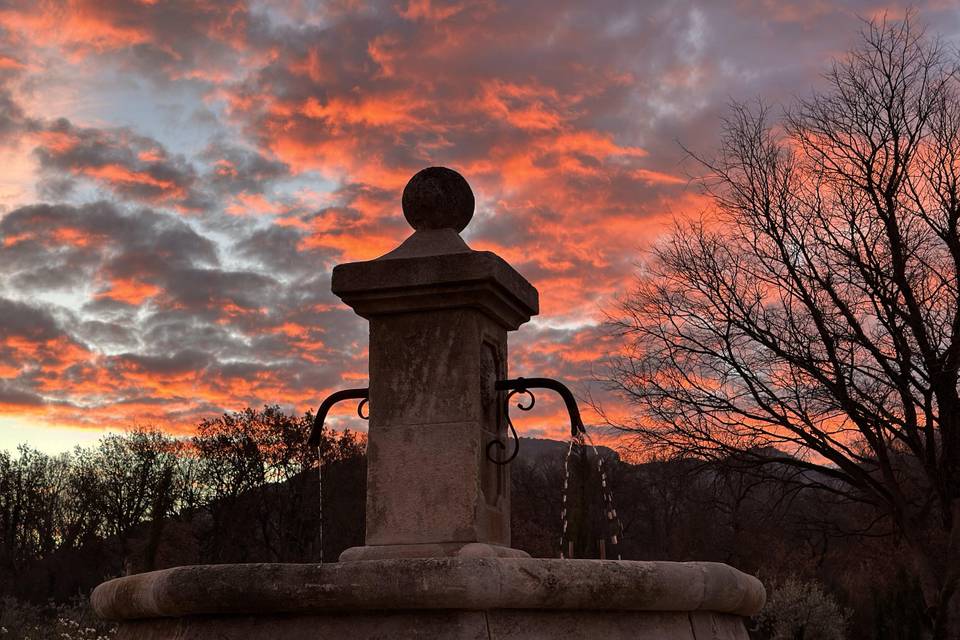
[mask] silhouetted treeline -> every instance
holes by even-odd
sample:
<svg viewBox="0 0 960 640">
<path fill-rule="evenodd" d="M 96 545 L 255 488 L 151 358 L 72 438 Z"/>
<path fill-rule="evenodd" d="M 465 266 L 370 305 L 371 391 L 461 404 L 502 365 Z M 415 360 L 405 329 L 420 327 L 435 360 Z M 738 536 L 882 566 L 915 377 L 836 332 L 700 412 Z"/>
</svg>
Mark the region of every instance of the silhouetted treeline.
<svg viewBox="0 0 960 640">
<path fill-rule="evenodd" d="M 324 512 L 328 525 L 323 535 L 324 558 L 334 559 L 348 546 L 362 544 L 365 485 L 365 436 L 350 432 L 324 434 L 320 450 L 304 446 L 313 415 L 289 416 L 273 406 L 203 421 L 192 438 L 177 439 L 151 429 L 104 437 L 97 446 L 51 456 L 22 445 L 16 452 L 0 452 L 0 597 L 7 595 L 36 602 L 61 601 L 87 592 L 106 578 L 181 564 L 237 562 L 307 562 L 320 558 L 318 454 L 324 461 Z"/>
<path fill-rule="evenodd" d="M 66 602 L 112 576 L 183 564 L 233 562 L 314 562 L 320 559 L 318 452 L 304 447 L 312 415 L 288 416 L 274 406 L 204 420 L 193 438 L 176 439 L 148 429 L 105 438 L 96 446 L 53 457 L 23 446 L 15 453 L 0 453 L 0 595 L 41 603 L 50 598 Z M 692 460 L 661 460 L 634 465 L 621 461 L 610 449 L 602 449 L 624 535 L 618 546 L 607 546 L 608 558 L 721 561 L 760 576 L 768 585 L 793 580 L 814 580 L 851 612 L 850 638 L 920 639 L 921 598 L 901 565 L 897 538 L 880 522 L 870 522 L 870 511 L 821 489 L 797 491 L 811 480 L 786 471 L 781 479 L 757 478 L 734 461 L 706 465 Z M 566 443 L 523 440 L 520 457 L 512 464 L 512 545 L 539 557 L 556 557 L 560 552 L 561 506 Z M 332 562 L 344 548 L 363 543 L 366 466 L 362 434 L 326 433 L 319 454 L 323 460 L 323 558 Z M 614 532 L 602 506 L 595 454 L 589 450 L 584 458 L 575 449 L 570 466 L 570 530 L 577 557 L 599 557 L 598 541 Z"/>
</svg>

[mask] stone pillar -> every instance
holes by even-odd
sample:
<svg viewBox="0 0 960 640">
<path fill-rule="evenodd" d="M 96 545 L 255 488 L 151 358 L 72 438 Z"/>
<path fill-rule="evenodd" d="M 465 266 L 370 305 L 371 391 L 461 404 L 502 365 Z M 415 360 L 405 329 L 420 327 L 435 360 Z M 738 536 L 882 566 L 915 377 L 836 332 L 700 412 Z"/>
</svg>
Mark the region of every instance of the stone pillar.
<svg viewBox="0 0 960 640">
<path fill-rule="evenodd" d="M 366 546 L 345 550 L 340 560 L 466 555 L 483 556 L 526 556 L 510 547 L 509 465 L 499 466 L 487 459 L 487 445 L 498 438 L 506 442 L 504 410 L 493 381 L 507 377 L 507 334 L 538 313 L 538 295 L 535 288 L 495 253 L 471 250 L 459 235 L 473 217 L 474 197 L 465 179 L 453 170 L 433 166 L 416 174 L 405 188 L 402 201 L 404 215 L 415 231 L 398 248 L 375 260 L 339 265 L 333 270 L 332 290 L 370 324 L 369 365 L 370 380 Z"/>
</svg>

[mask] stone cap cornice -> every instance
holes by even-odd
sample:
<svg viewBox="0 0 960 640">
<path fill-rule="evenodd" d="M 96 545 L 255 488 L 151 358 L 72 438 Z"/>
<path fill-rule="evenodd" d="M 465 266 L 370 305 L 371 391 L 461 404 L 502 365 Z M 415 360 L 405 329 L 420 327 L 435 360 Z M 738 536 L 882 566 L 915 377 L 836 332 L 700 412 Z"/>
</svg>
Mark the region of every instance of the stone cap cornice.
<svg viewBox="0 0 960 640">
<path fill-rule="evenodd" d="M 92 606 L 100 617 L 113 620 L 127 620 L 214 614 L 254 615 L 272 613 L 311 613 L 382 610 L 455 609 L 461 610 L 542 609 L 645 611 L 708 611 L 748 616 L 758 613 L 765 602 L 765 591 L 759 580 L 724 564 L 704 562 L 677 563 L 671 562 L 497 558 L 424 558 L 362 561 L 325 564 L 249 564 L 185 566 L 115 579 L 98 586 L 91 596 Z"/>
<path fill-rule="evenodd" d="M 504 260 L 492 252 L 480 251 L 466 251 L 445 254 L 375 260 L 342 264 L 333 268 L 332 291 L 363 317 L 414 311 L 459 308 L 479 308 L 509 330 L 514 330 L 539 312 L 539 297 L 536 289 Z"/>
</svg>

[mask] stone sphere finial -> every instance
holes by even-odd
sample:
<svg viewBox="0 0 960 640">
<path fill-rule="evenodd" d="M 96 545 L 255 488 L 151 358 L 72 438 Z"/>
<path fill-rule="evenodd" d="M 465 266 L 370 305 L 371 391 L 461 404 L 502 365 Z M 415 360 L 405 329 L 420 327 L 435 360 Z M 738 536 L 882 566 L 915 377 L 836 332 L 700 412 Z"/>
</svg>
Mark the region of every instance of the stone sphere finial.
<svg viewBox="0 0 960 640">
<path fill-rule="evenodd" d="M 415 230 L 431 230 L 451 228 L 460 233 L 472 219 L 475 203 L 474 196 L 469 185 L 462 175 L 455 171 L 444 167 L 428 167 L 415 174 L 406 185 L 402 197 L 402 207 L 405 218 Z"/>
</svg>

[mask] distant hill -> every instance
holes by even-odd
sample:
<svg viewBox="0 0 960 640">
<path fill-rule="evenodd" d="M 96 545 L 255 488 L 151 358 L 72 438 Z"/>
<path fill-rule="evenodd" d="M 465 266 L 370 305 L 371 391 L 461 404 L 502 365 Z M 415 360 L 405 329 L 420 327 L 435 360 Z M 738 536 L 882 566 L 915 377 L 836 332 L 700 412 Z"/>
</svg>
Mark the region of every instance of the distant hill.
<svg viewBox="0 0 960 640">
<path fill-rule="evenodd" d="M 547 439 L 520 437 L 520 456 L 533 459 L 552 458 L 563 459 L 566 455 L 570 441 L 560 441 Z M 617 462 L 621 462 L 619 454 L 609 447 L 597 445 L 598 452 L 607 460 L 613 459 Z"/>
</svg>

